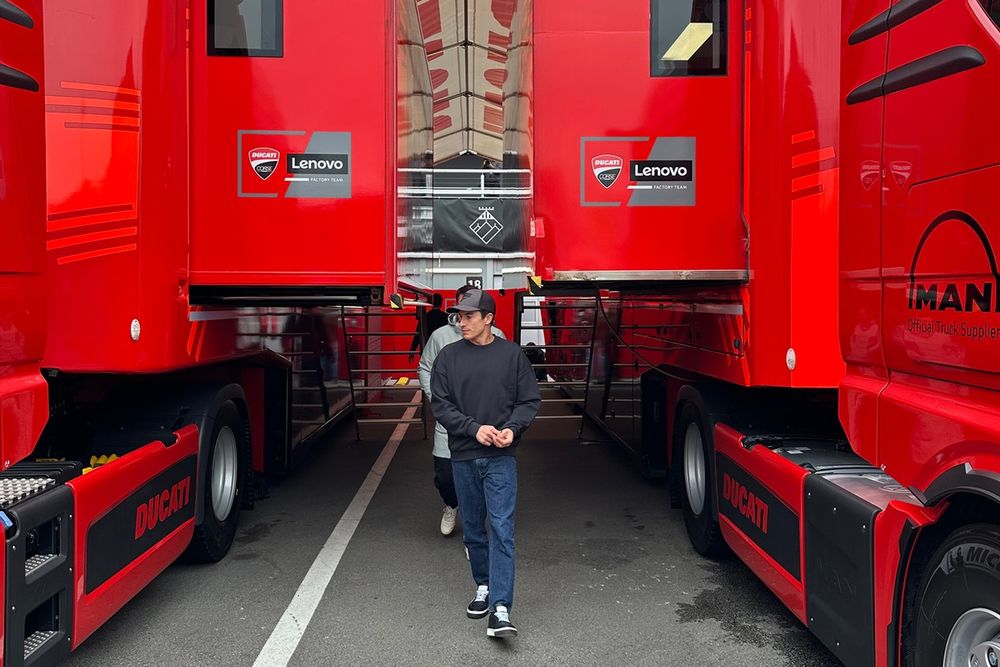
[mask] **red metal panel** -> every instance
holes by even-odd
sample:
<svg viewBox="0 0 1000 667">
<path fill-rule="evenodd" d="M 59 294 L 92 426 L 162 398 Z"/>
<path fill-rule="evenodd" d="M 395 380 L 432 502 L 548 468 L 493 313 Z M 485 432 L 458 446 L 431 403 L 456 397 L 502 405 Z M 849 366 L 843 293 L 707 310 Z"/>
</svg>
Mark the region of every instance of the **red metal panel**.
<svg viewBox="0 0 1000 667">
<path fill-rule="evenodd" d="M 18 1 L 30 20 L 31 28 L 0 19 L 0 63 L 26 75 L 40 86 L 37 90 L 0 86 L 0 190 L 0 217 L 5 230 L 4 241 L 0 246 L 0 467 L 7 468 L 32 452 L 48 417 L 47 385 L 38 370 L 45 339 L 45 312 L 43 235 L 45 214 L 44 133 L 42 6 L 41 0 Z M 5 584 L 0 580 L 0 608 L 6 609 Z M 0 663 L 4 662 L 4 628 L 0 628 Z M 6 572 L 5 550 L 0 549 L 0 572 Z"/>
<path fill-rule="evenodd" d="M 806 622 L 804 595 L 801 584 L 784 571 L 773 559 L 742 532 L 727 517 L 720 517 L 721 532 L 726 542 L 733 551 L 757 576 L 771 591 L 802 623 Z"/>
<path fill-rule="evenodd" d="M 40 86 L 43 82 L 42 6 L 40 0 L 18 3 L 33 23 L 31 28 L 0 19 L 0 63 L 26 75 L 26 84 L 30 89 L 32 79 L 40 87 L 35 90 L 0 85 L 0 188 L 0 217 L 6 233 L 0 248 L 0 467 L 5 468 L 30 454 L 48 417 L 47 387 L 38 370 L 45 342 L 45 312 L 43 235 L 45 209 L 44 154 L 44 101 Z"/>
<path fill-rule="evenodd" d="M 876 517 L 874 539 L 874 627 L 876 666 L 881 667 L 890 667 L 888 660 L 890 641 L 897 642 L 892 651 L 898 656 L 899 625 L 894 636 L 888 632 L 893 621 L 901 619 L 902 610 L 895 607 L 897 603 L 902 604 L 902 590 L 898 590 L 900 598 L 896 601 L 897 585 L 906 586 L 906 581 L 898 581 L 899 570 L 908 568 L 909 564 L 900 552 L 900 536 L 908 523 L 913 528 L 920 528 L 935 522 L 944 508 L 921 508 L 907 503 L 893 501 Z"/>
<path fill-rule="evenodd" d="M 957 46 L 978 50 L 987 64 L 894 93 L 886 97 L 886 161 L 890 174 L 886 199 L 884 237 L 892 240 L 882 249 L 885 278 L 884 329 L 887 361 L 891 370 L 999 389 L 997 343 L 1000 339 L 999 290 L 1000 282 L 995 252 L 1000 245 L 1000 218 L 995 207 L 995 194 L 1000 181 L 1000 168 L 988 167 L 996 162 L 996 147 L 983 140 L 983 131 L 992 127 L 995 117 L 988 112 L 1000 78 L 1000 32 L 976 3 L 950 2 L 937 5 L 892 30 L 889 70 L 927 55 Z M 914 108 L 934 109 L 944 122 L 929 124 L 922 115 L 911 113 Z M 974 302 L 976 293 L 986 297 Z"/>
<path fill-rule="evenodd" d="M 837 51 L 840 38 L 839 4 L 787 3 L 774 0 L 749 0 L 734 17 L 732 31 L 739 34 L 739 56 L 731 58 L 729 76 L 742 87 L 742 199 L 731 211 L 746 227 L 737 231 L 714 226 L 712 215 L 696 206 L 692 219 L 682 221 L 680 236 L 671 231 L 668 253 L 675 249 L 698 262 L 698 249 L 692 254 L 686 234 L 708 232 L 712 238 L 706 247 L 724 255 L 731 240 L 747 241 L 749 278 L 748 285 L 694 291 L 674 286 L 677 307 L 691 309 L 690 314 L 666 313 L 662 319 L 672 344 L 663 357 L 663 362 L 721 380 L 747 386 L 835 387 L 845 371 L 837 346 L 837 246 L 840 176 L 839 105 L 840 71 L 828 54 Z M 704 116 L 715 135 L 724 134 L 718 118 Z M 548 215 L 546 234 L 550 238 L 560 225 Z M 636 269 L 647 268 L 631 254 L 620 255 Z M 728 102 L 730 112 L 741 107 L 736 93 Z M 727 199 L 726 189 L 716 197 L 713 189 L 713 206 Z M 603 237 L 594 246 L 603 251 L 607 246 Z M 696 80 L 685 83 L 693 88 L 706 83 Z M 662 215 L 674 215 L 675 209 L 659 209 Z M 690 97 L 678 96 L 690 105 Z"/>
<path fill-rule="evenodd" d="M 73 647 L 77 647 L 101 625 L 141 590 L 181 554 L 189 543 L 193 534 L 193 519 L 184 523 L 117 574 L 90 593 L 86 594 L 85 579 L 87 564 L 87 533 L 93 524 L 121 503 L 146 482 L 176 463 L 198 453 L 198 431 L 193 425 L 177 431 L 178 441 L 168 448 L 159 442 L 152 443 L 112 463 L 100 467 L 67 483 L 75 494 L 75 548 L 77 559 L 74 565 L 75 585 L 75 604 Z"/>
<path fill-rule="evenodd" d="M 394 244 L 393 200 L 395 152 L 389 138 L 390 103 L 395 103 L 392 69 L 394 58 L 389 6 L 385 1 L 334 3 L 323 0 L 284 2 L 283 57 L 207 56 L 207 1 L 197 0 L 192 4 L 192 186 L 191 277 L 194 284 L 321 285 L 384 285 L 388 249 Z M 329 182 L 284 180 L 312 176 L 289 172 L 291 154 L 347 154 L 350 186 L 336 187 Z M 275 170 L 265 178 L 253 171 L 249 151 L 267 147 L 280 153 Z"/>
<path fill-rule="evenodd" d="M 977 2 L 940 2 L 893 28 L 889 41 L 888 70 L 910 66 L 923 57 L 961 48 L 972 66 L 943 77 L 931 77 L 885 96 L 884 198 L 882 263 L 884 284 L 881 328 L 891 383 L 880 399 L 878 462 L 900 482 L 924 489 L 945 470 L 965 462 L 980 470 L 999 470 L 995 444 L 1000 442 L 1000 423 L 995 412 L 996 392 L 1000 387 L 997 347 L 1000 336 L 1000 279 L 995 250 L 1000 239 L 1000 217 L 994 202 L 1000 178 L 994 142 L 989 140 L 996 115 L 989 112 L 997 100 L 1000 52 L 1000 31 Z M 930 113 L 938 122 L 926 122 Z"/>
<path fill-rule="evenodd" d="M 687 369 L 728 382 L 746 386 L 749 381 L 749 366 L 744 351 L 747 340 L 747 318 L 744 306 L 745 288 L 688 291 L 666 300 L 646 301 L 640 299 L 626 301 L 622 307 L 620 334 L 627 344 L 636 346 L 636 353 L 645 361 L 630 375 L 640 375 L 646 368 L 646 363 L 653 365 L 665 364 L 677 368 Z M 629 351 L 620 345 L 617 350 L 621 361 L 632 361 Z M 633 325 L 641 328 L 630 329 Z"/>
<path fill-rule="evenodd" d="M 880 259 L 882 236 L 871 232 L 881 226 L 881 199 L 883 191 L 882 140 L 884 103 L 881 97 L 859 104 L 846 105 L 845 100 L 852 90 L 884 74 L 888 40 L 886 32 L 852 45 L 847 43 L 854 32 L 889 8 L 890 0 L 845 0 L 842 4 L 841 90 L 840 99 L 842 136 L 841 147 L 842 170 L 839 247 L 840 277 L 840 348 L 848 370 L 840 388 L 840 418 L 853 449 L 869 461 L 876 460 L 877 436 L 877 397 L 885 385 L 887 375 L 883 355 L 881 317 L 882 308 Z"/>
<path fill-rule="evenodd" d="M 716 452 L 728 457 L 772 493 L 795 514 L 799 522 L 800 543 L 798 547 L 800 563 L 804 562 L 804 522 L 802 508 L 803 486 L 807 471 L 762 446 L 756 446 L 748 450 L 741 445 L 744 435 L 727 426 L 720 424 L 715 427 L 714 440 Z M 775 594 L 802 622 L 806 623 L 805 602 L 805 571 L 801 572 L 802 581 L 797 581 L 766 552 L 731 522 L 720 514 L 720 522 L 725 540 L 741 558 Z M 722 491 L 716 487 L 716 494 Z"/>
<path fill-rule="evenodd" d="M 50 9 L 46 33 L 46 146 L 48 197 L 49 338 L 43 365 L 67 371 L 159 372 L 206 363 L 260 348 L 260 339 L 238 338 L 251 320 L 213 313 L 210 320 L 197 313 L 189 322 L 188 288 L 189 162 L 187 71 L 191 45 L 187 40 L 187 13 L 174 2 L 152 0 L 123 7 L 101 0 L 72 0 Z M 80 15 L 89 16 L 88 31 L 94 37 L 86 59 L 79 56 Z M 139 340 L 131 338 L 133 319 L 139 323 Z M 204 34 L 198 47 L 204 51 Z"/>
<path fill-rule="evenodd" d="M 45 364 L 68 370 L 145 370 L 169 368 L 190 359 L 185 349 L 188 332 L 186 299 L 187 245 L 187 128 L 185 16 L 176 3 L 157 0 L 123 6 L 98 0 L 75 0 L 50 7 L 46 37 L 46 95 L 49 269 L 50 273 L 50 335 Z M 88 16 L 88 57 L 81 57 L 79 16 Z M 138 343 L 131 338 L 132 320 L 138 320 L 142 332 Z"/>
<path fill-rule="evenodd" d="M 739 43 L 742 10 L 737 2 L 730 3 L 729 75 L 656 78 L 650 77 L 650 4 L 644 0 L 617 4 L 611 12 L 606 4 L 564 0 L 536 2 L 534 20 L 534 93 L 535 213 L 545 220 L 544 239 L 538 238 L 538 268 L 545 279 L 559 271 L 745 270 L 746 262 L 745 232 L 739 216 L 740 145 L 738 104 L 740 89 Z M 627 207 L 629 159 L 646 159 L 657 137 L 695 137 L 696 146 L 696 205 Z M 592 169 L 591 159 L 607 152 L 624 160 L 621 176 L 611 188 L 604 189 Z M 605 140 L 611 137 L 645 138 L 641 140 Z M 616 206 L 588 205 L 592 201 Z"/>
<path fill-rule="evenodd" d="M 744 104 L 747 148 L 744 159 L 745 217 L 750 233 L 750 281 L 748 298 L 749 340 L 745 351 L 751 366 L 752 385 L 815 387 L 834 387 L 844 371 L 836 346 L 837 319 L 835 307 L 837 292 L 836 244 L 839 176 L 839 122 L 838 118 L 839 70 L 834 54 L 840 37 L 838 3 L 791 3 L 774 0 L 751 0 L 746 7 L 747 89 Z M 787 354 L 794 350 L 794 366 L 788 363 Z"/>
<path fill-rule="evenodd" d="M 992 391 L 968 387 L 959 395 L 951 386 L 930 380 L 907 376 L 889 386 L 881 398 L 879 424 L 879 464 L 900 483 L 925 491 L 945 470 L 966 464 L 978 471 L 1000 471 L 1000 455 L 996 443 L 1000 442 L 1000 415 L 992 406 L 996 396 Z"/>
</svg>

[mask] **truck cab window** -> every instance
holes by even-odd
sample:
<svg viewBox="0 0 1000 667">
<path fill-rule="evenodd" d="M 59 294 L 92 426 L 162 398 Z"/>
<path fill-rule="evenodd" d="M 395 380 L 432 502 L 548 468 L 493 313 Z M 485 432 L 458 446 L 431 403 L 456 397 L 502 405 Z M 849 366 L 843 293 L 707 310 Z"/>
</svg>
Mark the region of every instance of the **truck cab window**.
<svg viewBox="0 0 1000 667">
<path fill-rule="evenodd" d="M 727 70 L 726 10 L 727 0 L 651 0 L 650 59 L 651 77 L 710 75 L 725 75 Z"/>
<path fill-rule="evenodd" d="M 1000 27 L 1000 0 L 979 0 L 980 3 L 984 8 L 993 22 Z"/>
<path fill-rule="evenodd" d="M 208 55 L 231 56 L 278 57 L 283 56 L 283 41 L 282 0 L 208 0 Z"/>
</svg>

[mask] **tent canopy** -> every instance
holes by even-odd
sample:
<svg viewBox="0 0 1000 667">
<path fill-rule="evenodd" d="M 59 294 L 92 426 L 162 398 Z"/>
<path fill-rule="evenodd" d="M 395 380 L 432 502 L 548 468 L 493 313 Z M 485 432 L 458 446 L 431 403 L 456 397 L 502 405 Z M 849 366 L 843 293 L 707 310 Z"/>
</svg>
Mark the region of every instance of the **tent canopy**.
<svg viewBox="0 0 1000 667">
<path fill-rule="evenodd" d="M 433 120 L 435 161 L 440 162 L 469 151 L 498 162 L 502 161 L 504 127 L 503 92 L 507 74 L 508 50 L 511 45 L 511 26 L 518 0 L 419 0 L 418 9 L 433 91 Z"/>
</svg>

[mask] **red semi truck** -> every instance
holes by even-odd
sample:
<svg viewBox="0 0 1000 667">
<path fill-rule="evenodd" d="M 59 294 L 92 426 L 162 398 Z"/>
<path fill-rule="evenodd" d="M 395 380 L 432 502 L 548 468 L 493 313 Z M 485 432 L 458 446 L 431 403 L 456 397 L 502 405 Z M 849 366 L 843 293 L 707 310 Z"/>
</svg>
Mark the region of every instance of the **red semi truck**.
<svg viewBox="0 0 1000 667">
<path fill-rule="evenodd" d="M 6 233 L 0 256 L 0 514 L 4 529 L 2 664 L 53 664 L 69 653 L 182 553 L 196 560 L 219 561 L 232 545 L 241 508 L 250 507 L 265 474 L 285 472 L 358 392 L 379 385 L 387 351 L 407 352 L 415 320 L 401 317 L 386 323 L 369 306 L 382 304 L 396 288 L 396 168 L 420 160 L 430 139 L 405 85 L 422 82 L 418 70 L 386 21 L 417 25 L 412 2 L 354 3 L 346 20 L 337 3 L 210 0 L 145 2 L 4 0 L 0 4 L 0 213 Z M 379 70 L 376 78 L 360 67 L 321 67 L 332 45 Z M 414 119 L 418 131 L 396 132 L 399 117 Z M 398 329 L 383 347 L 369 332 Z M 345 104 L 344 90 L 365 104 Z"/>
<path fill-rule="evenodd" d="M 613 14 L 557 0 L 534 7 L 535 213 L 541 221 L 534 292 L 551 300 L 588 296 L 597 303 L 586 411 L 635 453 L 644 473 L 666 475 L 695 550 L 708 556 L 727 548 L 736 553 L 832 652 L 849 665 L 995 665 L 1000 657 L 1000 423 L 997 418 L 997 270 L 992 241 L 1000 235 L 995 196 L 997 147 L 988 130 L 1000 59 L 1000 6 L 988 0 L 850 0 L 829 3 L 765 0 L 628 3 Z M 557 325 L 571 326 L 574 312 L 553 310 Z M 586 85 L 567 85 L 571 72 L 586 72 Z M 554 95 L 574 113 L 556 114 Z"/>
</svg>

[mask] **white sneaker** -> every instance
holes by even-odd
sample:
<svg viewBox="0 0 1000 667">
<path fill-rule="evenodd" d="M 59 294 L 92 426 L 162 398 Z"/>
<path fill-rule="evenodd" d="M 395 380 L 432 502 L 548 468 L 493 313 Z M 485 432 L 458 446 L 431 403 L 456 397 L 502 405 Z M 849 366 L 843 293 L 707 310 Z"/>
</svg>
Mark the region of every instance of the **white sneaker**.
<svg viewBox="0 0 1000 667">
<path fill-rule="evenodd" d="M 442 535 L 447 536 L 451 535 L 455 530 L 457 514 L 457 508 L 453 508 L 445 506 L 441 517 L 440 528 Z"/>
</svg>

